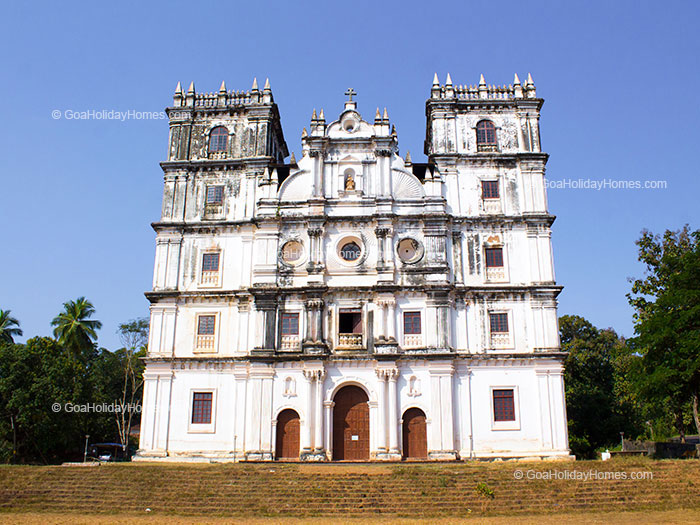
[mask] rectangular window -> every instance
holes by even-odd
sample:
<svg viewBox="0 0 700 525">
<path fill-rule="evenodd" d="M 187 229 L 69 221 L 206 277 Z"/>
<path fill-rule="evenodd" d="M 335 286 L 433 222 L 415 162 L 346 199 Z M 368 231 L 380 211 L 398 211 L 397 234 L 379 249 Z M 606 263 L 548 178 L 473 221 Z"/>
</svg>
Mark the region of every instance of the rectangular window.
<svg viewBox="0 0 700 525">
<path fill-rule="evenodd" d="M 494 421 L 498 422 L 505 421 L 515 421 L 514 393 L 512 389 L 493 389 L 493 396 Z"/>
<path fill-rule="evenodd" d="M 220 252 L 213 252 L 211 253 L 204 253 L 202 263 L 202 271 L 207 272 L 218 272 L 219 270 Z"/>
<path fill-rule="evenodd" d="M 485 248 L 486 264 L 487 268 L 499 267 L 503 267 L 503 257 L 502 248 L 498 247 L 499 248 Z"/>
<path fill-rule="evenodd" d="M 494 199 L 499 198 L 499 181 L 482 181 L 482 198 L 487 199 Z"/>
<path fill-rule="evenodd" d="M 197 335 L 214 335 L 215 331 L 215 315 L 201 315 L 198 319 Z"/>
<path fill-rule="evenodd" d="M 341 311 L 339 314 L 339 333 L 344 334 L 362 334 L 362 319 L 361 312 L 351 311 Z"/>
<path fill-rule="evenodd" d="M 421 316 L 420 312 L 404 312 L 404 335 L 417 335 L 421 334 Z"/>
<path fill-rule="evenodd" d="M 219 185 L 214 186 L 207 186 L 206 191 L 206 205 L 221 205 L 223 202 L 223 186 Z"/>
<path fill-rule="evenodd" d="M 508 333 L 508 318 L 507 313 L 490 313 L 490 329 L 491 333 Z"/>
<path fill-rule="evenodd" d="M 282 313 L 282 335 L 299 335 L 299 313 Z"/>
<path fill-rule="evenodd" d="M 212 404 L 213 395 L 212 392 L 194 392 L 193 397 L 192 416 L 191 423 L 196 424 L 211 424 Z"/>
</svg>

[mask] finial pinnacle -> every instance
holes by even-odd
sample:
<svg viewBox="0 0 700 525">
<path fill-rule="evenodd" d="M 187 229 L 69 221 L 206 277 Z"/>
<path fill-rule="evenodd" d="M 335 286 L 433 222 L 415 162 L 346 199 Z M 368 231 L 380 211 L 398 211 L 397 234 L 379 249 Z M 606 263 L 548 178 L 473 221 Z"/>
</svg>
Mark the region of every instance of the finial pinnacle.
<svg viewBox="0 0 700 525">
<path fill-rule="evenodd" d="M 383 111 L 383 117 L 382 115 L 383 120 L 387 122 L 388 124 L 389 118 L 388 113 L 386 107 L 385 107 Z"/>
<path fill-rule="evenodd" d="M 219 92 L 220 91 L 222 93 L 226 93 L 226 88 L 225 81 L 222 81 Z"/>
<path fill-rule="evenodd" d="M 195 93 L 195 89 L 194 82 L 192 81 L 188 89 L 188 94 L 193 94 Z"/>
<path fill-rule="evenodd" d="M 447 74 L 446 82 L 446 86 L 452 86 L 452 81 L 449 71 Z"/>
<path fill-rule="evenodd" d="M 434 87 L 438 87 L 440 85 L 439 82 L 438 76 L 436 72 L 435 72 L 433 80 L 433 85 Z"/>
<path fill-rule="evenodd" d="M 268 91 L 268 93 L 271 89 L 270 85 L 269 78 L 266 78 L 265 84 L 264 87 L 264 91 Z"/>
<path fill-rule="evenodd" d="M 255 76 L 254 79 L 252 87 L 252 91 L 258 91 L 258 88 L 257 79 Z"/>
<path fill-rule="evenodd" d="M 312 114 L 312 121 L 314 121 L 318 119 L 316 111 L 316 110 L 314 107 Z"/>
<path fill-rule="evenodd" d="M 297 163 L 294 152 L 291 152 L 290 159 L 290 165 L 294 165 L 297 164 Z"/>
<path fill-rule="evenodd" d="M 534 84 L 532 77 L 530 73 L 528 73 L 527 82 L 527 84 L 532 85 Z"/>
<path fill-rule="evenodd" d="M 180 82 L 178 81 L 175 92 L 176 95 L 179 94 L 181 95 L 182 93 L 182 87 Z"/>
<path fill-rule="evenodd" d="M 486 85 L 484 76 L 482 73 L 480 76 L 479 86 Z"/>
<path fill-rule="evenodd" d="M 325 121 L 324 111 L 322 107 L 319 114 L 319 120 L 324 121 Z"/>
<path fill-rule="evenodd" d="M 514 78 L 514 84 L 516 85 L 520 85 L 520 81 L 519 77 L 517 73 L 515 73 Z"/>
</svg>

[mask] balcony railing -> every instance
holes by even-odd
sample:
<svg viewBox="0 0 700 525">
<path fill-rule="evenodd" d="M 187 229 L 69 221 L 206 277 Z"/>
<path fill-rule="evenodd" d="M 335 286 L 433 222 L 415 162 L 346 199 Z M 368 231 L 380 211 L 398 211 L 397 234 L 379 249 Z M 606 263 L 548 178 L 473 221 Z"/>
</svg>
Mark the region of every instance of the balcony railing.
<svg viewBox="0 0 700 525">
<path fill-rule="evenodd" d="M 201 352 L 215 352 L 215 337 L 214 333 L 209 335 L 197 335 L 195 343 L 195 350 Z"/>
<path fill-rule="evenodd" d="M 506 280 L 505 272 L 505 268 L 502 266 L 498 267 L 486 267 L 486 280 L 490 282 L 502 282 Z"/>
<path fill-rule="evenodd" d="M 223 204 L 206 204 L 204 210 L 204 216 L 208 218 L 209 217 L 217 217 L 221 215 L 223 211 Z"/>
<path fill-rule="evenodd" d="M 483 199 L 484 212 L 491 214 L 498 214 L 502 213 L 502 209 L 501 202 L 500 198 L 490 199 Z"/>
<path fill-rule="evenodd" d="M 214 151 L 212 152 L 208 152 L 208 157 L 209 159 L 218 160 L 225 159 L 228 157 L 228 153 L 225 151 Z"/>
<path fill-rule="evenodd" d="M 403 344 L 404 348 L 418 348 L 423 346 L 422 335 L 418 334 L 411 334 L 409 335 L 404 335 L 404 339 Z"/>
<path fill-rule="evenodd" d="M 494 348 L 507 348 L 511 347 L 511 340 L 509 332 L 496 332 L 491 334 L 491 346 Z"/>
<path fill-rule="evenodd" d="M 298 335 L 281 335 L 281 350 L 286 351 L 294 351 L 299 349 L 299 339 Z"/>
<path fill-rule="evenodd" d="M 344 348 L 353 349 L 362 347 L 362 334 L 339 334 L 339 347 Z"/>
<path fill-rule="evenodd" d="M 201 284 L 207 286 L 219 286 L 219 271 L 203 271 L 201 278 Z"/>
</svg>

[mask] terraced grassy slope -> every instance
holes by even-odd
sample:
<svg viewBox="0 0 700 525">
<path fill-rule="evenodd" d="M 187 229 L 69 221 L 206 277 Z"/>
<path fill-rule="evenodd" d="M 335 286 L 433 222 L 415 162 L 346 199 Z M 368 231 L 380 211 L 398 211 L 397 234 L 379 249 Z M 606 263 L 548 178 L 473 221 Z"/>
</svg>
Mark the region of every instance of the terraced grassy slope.
<svg viewBox="0 0 700 525">
<path fill-rule="evenodd" d="M 0 512 L 142 513 L 151 508 L 151 515 L 216 516 L 361 516 L 462 517 L 478 515 L 552 513 L 588 510 L 602 511 L 686 508 L 700 510 L 700 461 L 651 461 L 636 459 L 620 461 L 564 463 L 476 463 L 381 465 L 335 464 L 120 464 L 95 467 L 32 467 L 0 466 Z M 590 479 L 586 481 L 569 479 L 527 479 L 529 472 L 566 471 L 571 479 L 574 471 L 585 472 L 625 472 L 627 479 Z M 494 499 L 485 498 L 475 490 L 480 481 L 494 491 Z M 651 470 L 654 479 L 632 480 L 631 474 Z M 522 471 L 524 480 L 515 479 L 515 471 Z"/>
</svg>

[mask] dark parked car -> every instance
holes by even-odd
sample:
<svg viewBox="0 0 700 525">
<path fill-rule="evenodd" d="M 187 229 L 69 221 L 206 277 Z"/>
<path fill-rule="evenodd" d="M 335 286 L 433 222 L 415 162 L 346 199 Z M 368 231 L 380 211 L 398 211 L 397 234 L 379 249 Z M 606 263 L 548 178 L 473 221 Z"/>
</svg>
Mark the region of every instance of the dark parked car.
<svg viewBox="0 0 700 525">
<path fill-rule="evenodd" d="M 88 458 L 99 461 L 129 461 L 133 451 L 132 451 L 130 447 L 125 450 L 120 443 L 97 443 L 89 446 L 88 451 Z"/>
</svg>

